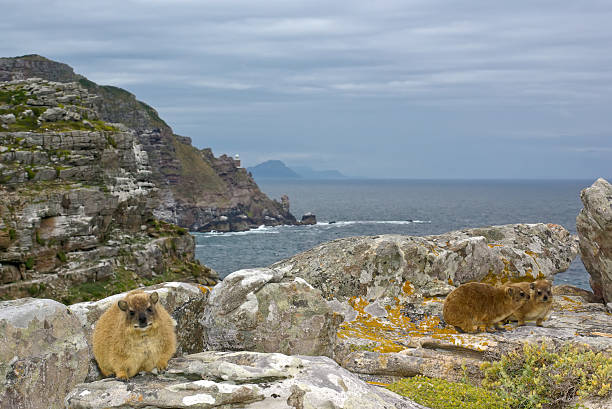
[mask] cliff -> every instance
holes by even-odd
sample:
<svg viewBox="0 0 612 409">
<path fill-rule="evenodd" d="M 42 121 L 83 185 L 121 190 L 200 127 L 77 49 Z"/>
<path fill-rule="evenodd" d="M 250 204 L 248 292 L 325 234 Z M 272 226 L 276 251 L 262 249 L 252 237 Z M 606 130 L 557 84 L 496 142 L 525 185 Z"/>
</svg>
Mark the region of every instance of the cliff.
<svg viewBox="0 0 612 409">
<path fill-rule="evenodd" d="M 0 298 L 39 296 L 54 298 L 67 303 L 101 297 L 139 285 L 175 279 L 210 284 L 216 282 L 216 273 L 194 261 L 194 240 L 185 230 L 155 219 L 152 214 L 159 201 L 148 156 L 139 141 L 137 132 L 123 125 L 104 122 L 97 108 L 100 97 L 91 93 L 76 82 L 64 83 L 31 78 L 0 83 Z M 65 78 L 65 66 L 60 64 L 61 78 Z"/>
<path fill-rule="evenodd" d="M 97 98 L 92 98 L 92 109 L 96 111 L 101 120 L 112 123 L 121 123 L 134 130 L 136 139 L 148 155 L 151 173 L 150 179 L 159 191 L 159 200 L 154 204 L 153 213 L 157 218 L 194 231 L 219 231 L 242 230 L 261 225 L 297 224 L 287 207 L 269 198 L 261 192 L 253 179 L 246 170 L 237 166 L 233 159 L 223 155 L 216 159 L 209 148 L 201 150 L 191 146 L 191 139 L 174 134 L 172 130 L 158 115 L 154 108 L 136 99 L 134 95 L 120 88 L 109 86 L 100 86 L 73 71 L 72 67 L 35 55 L 0 59 L 0 81 L 20 80 L 37 77 L 50 81 L 78 84 Z"/>
</svg>

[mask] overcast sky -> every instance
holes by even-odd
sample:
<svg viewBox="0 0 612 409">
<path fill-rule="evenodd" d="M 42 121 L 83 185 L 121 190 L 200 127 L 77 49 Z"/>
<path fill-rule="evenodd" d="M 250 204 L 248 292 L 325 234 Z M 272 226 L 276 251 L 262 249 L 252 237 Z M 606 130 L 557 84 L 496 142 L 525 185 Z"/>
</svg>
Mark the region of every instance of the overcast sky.
<svg viewBox="0 0 612 409">
<path fill-rule="evenodd" d="M 269 159 L 279 159 L 290 165 L 309 165 L 316 169 L 335 169 L 352 176 L 415 178 L 591 178 L 612 176 L 612 1 L 543 1 L 329 0 L 323 1 L 255 0 L 27 1 L 0 0 L 0 57 L 35 53 L 70 64 L 75 71 L 98 83 L 123 87 L 154 107 L 178 134 L 192 137 L 195 147 L 211 147 L 215 155 L 239 153 L 247 167 Z"/>
</svg>

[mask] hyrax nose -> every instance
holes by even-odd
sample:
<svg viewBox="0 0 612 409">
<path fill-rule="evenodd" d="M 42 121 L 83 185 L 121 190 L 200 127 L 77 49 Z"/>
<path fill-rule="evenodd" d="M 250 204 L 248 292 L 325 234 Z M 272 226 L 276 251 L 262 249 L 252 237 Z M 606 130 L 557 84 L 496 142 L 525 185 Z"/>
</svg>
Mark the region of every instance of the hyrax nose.
<svg viewBox="0 0 612 409">
<path fill-rule="evenodd" d="M 147 318 L 145 314 L 144 313 L 140 313 L 142 314 L 139 314 L 139 324 L 144 325 L 146 325 L 147 321 Z"/>
<path fill-rule="evenodd" d="M 548 300 L 548 296 L 546 295 L 544 295 L 543 298 L 544 301 L 547 301 Z"/>
</svg>

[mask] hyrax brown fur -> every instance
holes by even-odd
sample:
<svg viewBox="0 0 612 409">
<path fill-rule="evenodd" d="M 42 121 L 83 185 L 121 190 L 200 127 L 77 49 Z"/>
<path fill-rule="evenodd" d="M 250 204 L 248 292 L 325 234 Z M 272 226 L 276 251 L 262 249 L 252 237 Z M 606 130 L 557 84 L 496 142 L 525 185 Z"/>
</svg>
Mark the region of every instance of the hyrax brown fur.
<svg viewBox="0 0 612 409">
<path fill-rule="evenodd" d="M 93 337 L 93 350 L 95 358 L 103 375 L 108 376 L 114 373 L 117 378 L 126 379 L 132 377 L 141 371 L 151 371 L 155 368 L 162 370 L 166 369 L 169 361 L 176 351 L 176 339 L 173 320 L 163 306 L 158 302 L 159 298 L 157 292 L 147 293 L 140 290 L 136 290 L 127 294 L 125 298 L 112 305 L 98 320 L 95 327 Z"/>
<path fill-rule="evenodd" d="M 547 280 L 538 280 L 531 283 L 524 282 L 513 284 L 530 293 L 530 299 L 510 316 L 509 319 L 518 321 L 518 326 L 525 325 L 525 321 L 535 320 L 537 326 L 542 326 L 543 321 L 546 320 L 552 308 L 553 301 L 552 290 L 552 283 Z"/>
<path fill-rule="evenodd" d="M 466 332 L 476 332 L 480 326 L 488 332 L 488 327 L 497 324 L 508 317 L 526 301 L 529 295 L 519 288 L 508 286 L 496 287 L 488 284 L 472 282 L 461 285 L 450 293 L 445 300 L 443 310 L 443 316 L 446 323 L 453 325 Z"/>
</svg>

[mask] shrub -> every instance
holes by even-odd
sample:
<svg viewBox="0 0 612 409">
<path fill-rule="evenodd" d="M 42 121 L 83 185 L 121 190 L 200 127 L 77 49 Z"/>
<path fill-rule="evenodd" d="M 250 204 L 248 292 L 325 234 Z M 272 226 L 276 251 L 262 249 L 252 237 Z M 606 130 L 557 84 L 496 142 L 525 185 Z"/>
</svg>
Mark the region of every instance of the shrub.
<svg viewBox="0 0 612 409">
<path fill-rule="evenodd" d="M 30 257 L 25 260 L 25 268 L 29 270 L 33 268 L 35 263 L 35 259 L 31 257 Z"/>
<path fill-rule="evenodd" d="M 63 263 L 65 263 L 67 261 L 67 257 L 64 251 L 58 251 L 58 253 L 56 255 L 59 260 Z"/>
<path fill-rule="evenodd" d="M 511 407 L 520 408 L 565 408 L 577 398 L 594 397 L 607 397 L 610 393 L 612 374 L 612 355 L 602 352 L 596 353 L 587 348 L 574 345 L 565 345 L 557 351 L 542 344 L 525 344 L 522 350 L 504 356 L 497 362 L 483 364 L 482 369 L 484 373 L 483 387 L 496 390 L 503 398 L 511 402 Z"/>
<path fill-rule="evenodd" d="M 45 244 L 45 241 L 41 238 L 38 229 L 35 233 L 35 239 L 38 244 L 42 246 L 46 245 Z"/>
<path fill-rule="evenodd" d="M 508 408 L 508 401 L 494 392 L 462 382 L 450 382 L 440 379 L 434 379 L 418 375 L 412 378 L 403 379 L 389 386 L 387 388 L 420 404 L 433 409 L 449 409 L 453 408 L 474 409 L 501 409 Z"/>
<path fill-rule="evenodd" d="M 10 230 L 9 228 L 9 238 L 12 242 L 13 241 L 17 238 L 17 234 L 16 230 L 11 228 Z"/>
</svg>

